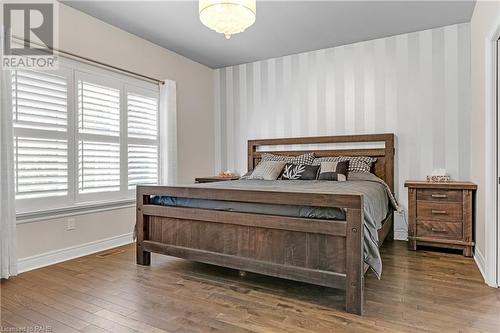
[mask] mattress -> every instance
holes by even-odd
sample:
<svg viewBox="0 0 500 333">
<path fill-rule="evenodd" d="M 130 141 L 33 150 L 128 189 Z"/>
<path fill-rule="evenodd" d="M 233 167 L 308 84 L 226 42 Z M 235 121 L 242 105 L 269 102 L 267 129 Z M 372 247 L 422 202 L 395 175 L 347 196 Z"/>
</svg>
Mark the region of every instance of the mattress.
<svg viewBox="0 0 500 333">
<path fill-rule="evenodd" d="M 184 198 L 165 196 L 153 196 L 151 199 L 151 204 L 170 206 L 197 208 L 237 212 L 284 216 L 331 220 L 345 220 L 345 210 L 333 207 L 321 207 L 271 204 L 261 203 L 250 203 L 234 201 L 226 201 L 203 199 Z M 248 180 L 244 182 L 250 182 L 253 180 Z"/>
</svg>

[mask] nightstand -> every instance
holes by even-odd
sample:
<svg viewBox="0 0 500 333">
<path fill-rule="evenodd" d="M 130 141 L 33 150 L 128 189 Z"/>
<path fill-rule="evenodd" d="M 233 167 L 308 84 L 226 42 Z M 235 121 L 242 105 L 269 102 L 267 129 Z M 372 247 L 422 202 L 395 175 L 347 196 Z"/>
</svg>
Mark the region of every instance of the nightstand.
<svg viewBox="0 0 500 333">
<path fill-rule="evenodd" d="M 209 177 L 201 177 L 195 178 L 195 182 L 198 183 L 209 183 L 214 182 L 229 181 L 238 180 L 239 178 L 238 176 L 228 177 L 215 176 L 211 176 Z"/>
<path fill-rule="evenodd" d="M 461 249 L 464 256 L 471 257 L 474 244 L 473 237 L 474 218 L 473 209 L 473 198 L 477 187 L 474 183 L 454 181 L 440 183 L 423 181 L 406 181 L 404 186 L 408 188 L 408 210 L 409 224 L 408 237 L 410 250 L 416 250 L 418 245 L 423 245 L 446 248 Z"/>
</svg>

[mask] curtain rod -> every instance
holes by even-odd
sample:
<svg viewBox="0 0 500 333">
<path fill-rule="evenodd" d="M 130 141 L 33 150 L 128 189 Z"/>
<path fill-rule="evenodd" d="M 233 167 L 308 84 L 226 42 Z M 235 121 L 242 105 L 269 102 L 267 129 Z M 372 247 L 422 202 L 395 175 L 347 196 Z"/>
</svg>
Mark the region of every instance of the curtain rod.
<svg viewBox="0 0 500 333">
<path fill-rule="evenodd" d="M 164 80 L 162 80 L 152 77 L 138 73 L 125 69 L 112 65 L 107 64 L 103 62 L 86 57 L 75 54 L 70 52 L 44 45 L 28 40 L 26 40 L 16 36 L 12 36 L 12 39 L 16 39 L 20 42 L 25 43 L 30 43 L 42 46 L 63 55 L 70 57 L 76 58 L 88 62 L 99 65 L 99 66 L 109 68 L 115 71 L 121 72 L 130 75 L 138 77 L 161 84 L 165 84 Z"/>
</svg>

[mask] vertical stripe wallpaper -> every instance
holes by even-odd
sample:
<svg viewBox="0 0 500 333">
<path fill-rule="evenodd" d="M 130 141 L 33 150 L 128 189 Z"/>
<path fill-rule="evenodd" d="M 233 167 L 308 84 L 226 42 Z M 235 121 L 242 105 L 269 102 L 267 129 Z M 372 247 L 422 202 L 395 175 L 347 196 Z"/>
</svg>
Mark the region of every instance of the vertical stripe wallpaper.
<svg viewBox="0 0 500 333">
<path fill-rule="evenodd" d="M 470 176 L 470 31 L 467 23 L 303 53 L 215 70 L 216 170 L 231 170 L 242 174 L 246 172 L 246 140 L 264 138 L 392 132 L 396 134 L 396 195 L 405 208 L 408 195 L 403 187 L 405 179 L 421 179 L 437 168 L 445 168 L 453 178 L 467 180 Z M 406 238 L 406 220 L 401 216 L 396 216 L 396 237 Z"/>
</svg>

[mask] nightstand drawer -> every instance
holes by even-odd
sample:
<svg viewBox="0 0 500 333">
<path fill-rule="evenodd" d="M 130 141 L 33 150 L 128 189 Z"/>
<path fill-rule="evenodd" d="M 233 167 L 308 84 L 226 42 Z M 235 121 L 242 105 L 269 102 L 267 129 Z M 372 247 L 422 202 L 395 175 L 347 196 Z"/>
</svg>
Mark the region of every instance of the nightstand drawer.
<svg viewBox="0 0 500 333">
<path fill-rule="evenodd" d="M 441 201 L 448 202 L 462 202 L 463 198 L 463 192 L 460 190 L 455 190 L 433 189 L 417 189 L 417 200 L 437 201 L 437 202 Z"/>
<path fill-rule="evenodd" d="M 462 231 L 463 227 L 462 223 L 443 222 L 431 221 L 417 221 L 417 233 L 418 237 L 430 237 L 435 238 L 448 239 L 461 240 L 463 236 Z"/>
<path fill-rule="evenodd" d="M 417 201 L 417 219 L 430 220 L 454 221 L 458 221 L 462 220 L 463 216 L 462 207 L 462 203 L 444 203 L 425 201 Z"/>
</svg>

